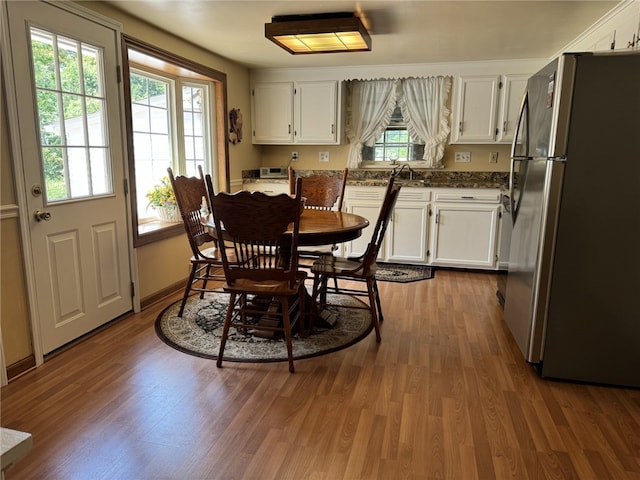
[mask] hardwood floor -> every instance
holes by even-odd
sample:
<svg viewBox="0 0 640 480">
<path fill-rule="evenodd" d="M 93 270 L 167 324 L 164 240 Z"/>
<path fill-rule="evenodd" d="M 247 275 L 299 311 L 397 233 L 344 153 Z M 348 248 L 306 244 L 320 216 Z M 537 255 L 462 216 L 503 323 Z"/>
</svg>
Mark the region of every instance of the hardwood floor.
<svg viewBox="0 0 640 480">
<path fill-rule="evenodd" d="M 289 374 L 286 363 L 264 364 L 227 363 L 219 370 L 213 361 L 182 354 L 159 341 L 154 331 L 154 319 L 169 302 L 150 307 L 141 314 L 126 318 L 47 361 L 45 365 L 2 388 L 2 426 L 32 432 L 35 444 L 28 456 L 7 472 L 6 479 L 124 479 L 412 479 L 640 479 L 640 390 L 544 381 L 524 361 L 502 320 L 502 311 L 495 297 L 495 274 L 440 270 L 432 280 L 406 284 L 379 283 L 385 312 L 380 345 L 372 335 L 348 349 L 322 357 L 296 361 L 296 374 Z"/>
</svg>

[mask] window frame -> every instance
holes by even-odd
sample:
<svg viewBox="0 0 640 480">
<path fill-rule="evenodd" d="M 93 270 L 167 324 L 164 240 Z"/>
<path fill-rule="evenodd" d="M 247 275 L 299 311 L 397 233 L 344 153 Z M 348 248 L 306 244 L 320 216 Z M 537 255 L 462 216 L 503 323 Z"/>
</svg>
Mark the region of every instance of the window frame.
<svg viewBox="0 0 640 480">
<path fill-rule="evenodd" d="M 413 168 L 417 168 L 426 167 L 426 161 L 422 160 L 397 160 L 393 161 L 385 159 L 381 160 L 375 160 L 375 148 L 382 148 L 386 150 L 388 144 L 392 148 L 401 148 L 404 144 L 408 150 L 414 152 L 420 145 L 424 150 L 424 144 L 410 142 L 411 136 L 408 131 L 407 124 L 403 117 L 401 122 L 393 118 L 390 123 L 376 140 L 372 147 L 362 146 L 363 152 L 365 148 L 373 150 L 374 159 L 364 159 L 364 154 L 359 168 L 377 169 L 375 168 L 387 169 L 407 163 Z M 407 132 L 408 142 L 402 143 L 386 141 L 388 131 L 403 131 Z M 401 115 L 400 105 L 396 105 L 396 108 Z"/>
<path fill-rule="evenodd" d="M 227 85 L 226 74 L 184 58 L 124 34 L 122 34 L 122 54 L 123 62 L 122 77 L 124 94 L 125 118 L 127 137 L 126 145 L 128 157 L 128 187 L 134 247 L 140 246 L 173 237 L 184 233 L 183 223 L 170 224 L 148 231 L 142 231 L 137 211 L 137 196 L 135 176 L 135 158 L 133 144 L 133 133 L 130 80 L 130 69 L 143 66 L 157 73 L 163 72 L 173 76 L 179 76 L 184 81 L 192 80 L 211 83 L 208 101 L 210 105 L 213 125 L 208 125 L 212 140 L 210 144 L 211 168 L 217 169 L 217 187 L 221 190 L 228 191 L 230 187 L 228 142 L 226 140 L 226 132 L 228 128 L 227 112 Z M 143 54 L 131 59 L 130 50 Z"/>
</svg>

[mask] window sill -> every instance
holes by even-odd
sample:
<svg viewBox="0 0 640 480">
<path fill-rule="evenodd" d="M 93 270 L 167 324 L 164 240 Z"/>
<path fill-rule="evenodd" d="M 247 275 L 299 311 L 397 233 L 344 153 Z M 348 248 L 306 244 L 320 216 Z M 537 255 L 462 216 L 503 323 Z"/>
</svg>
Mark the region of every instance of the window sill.
<svg viewBox="0 0 640 480">
<path fill-rule="evenodd" d="M 137 229 L 134 241 L 134 246 L 137 247 L 170 238 L 184 233 L 184 227 L 182 222 L 174 223 L 164 222 L 158 219 L 154 219 L 149 221 L 141 222 L 137 225 Z"/>
</svg>

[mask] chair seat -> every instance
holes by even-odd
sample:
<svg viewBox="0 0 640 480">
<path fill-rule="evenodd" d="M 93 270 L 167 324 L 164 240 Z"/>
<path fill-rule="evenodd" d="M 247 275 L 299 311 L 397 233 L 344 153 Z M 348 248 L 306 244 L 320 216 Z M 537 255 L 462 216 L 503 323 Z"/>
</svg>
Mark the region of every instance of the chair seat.
<svg viewBox="0 0 640 480">
<path fill-rule="evenodd" d="M 378 266 L 374 263 L 365 271 L 361 261 L 348 259 L 343 257 L 336 257 L 328 255 L 324 255 L 315 261 L 311 269 L 312 273 L 322 275 L 339 276 L 343 275 L 358 278 L 374 277 Z"/>
<path fill-rule="evenodd" d="M 204 249 L 199 252 L 207 259 L 213 260 L 221 262 L 221 256 L 218 247 L 212 247 Z M 202 257 L 191 256 L 191 261 L 203 260 Z"/>
<path fill-rule="evenodd" d="M 305 271 L 299 271 L 296 277 L 296 281 L 293 288 L 289 288 L 289 280 L 278 281 L 274 280 L 267 280 L 259 281 L 248 279 L 236 279 L 233 286 L 226 284 L 223 287 L 224 291 L 231 293 L 236 293 L 240 294 L 245 293 L 264 296 L 290 296 L 297 295 L 301 286 L 306 279 L 307 275 Z"/>
</svg>

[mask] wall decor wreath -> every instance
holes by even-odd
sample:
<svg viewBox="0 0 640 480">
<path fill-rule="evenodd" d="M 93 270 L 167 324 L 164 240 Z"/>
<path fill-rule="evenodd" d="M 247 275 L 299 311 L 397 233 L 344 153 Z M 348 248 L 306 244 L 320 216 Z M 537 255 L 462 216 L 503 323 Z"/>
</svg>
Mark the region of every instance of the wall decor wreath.
<svg viewBox="0 0 640 480">
<path fill-rule="evenodd" d="M 235 108 L 230 110 L 229 115 L 229 142 L 233 144 L 241 143 L 242 138 L 242 126 L 243 122 L 242 118 L 242 114 L 239 108 Z"/>
</svg>

